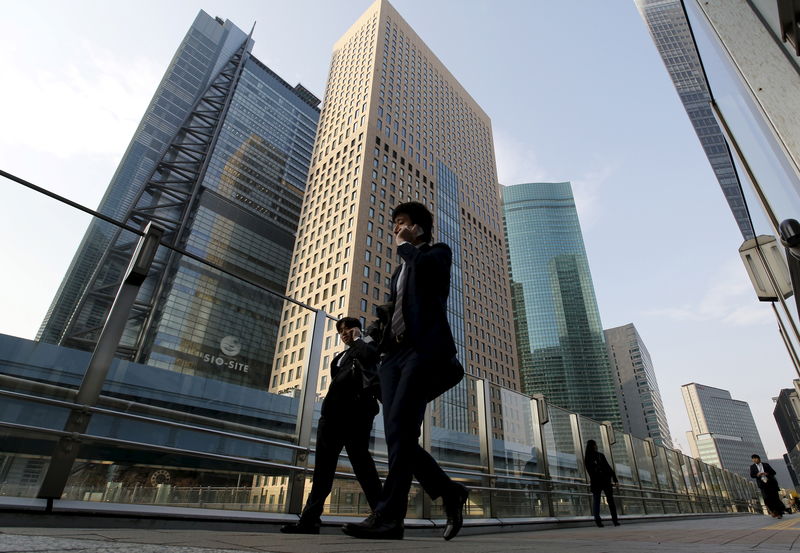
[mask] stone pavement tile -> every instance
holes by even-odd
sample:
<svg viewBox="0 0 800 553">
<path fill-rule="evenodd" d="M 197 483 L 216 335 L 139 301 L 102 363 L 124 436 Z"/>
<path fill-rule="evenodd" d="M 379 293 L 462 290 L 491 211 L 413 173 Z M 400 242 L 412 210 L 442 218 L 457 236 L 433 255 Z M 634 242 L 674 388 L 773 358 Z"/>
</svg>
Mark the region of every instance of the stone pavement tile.
<svg viewBox="0 0 800 553">
<path fill-rule="evenodd" d="M 0 552 L 7 553 L 139 553 L 209 553 L 209 549 L 204 549 L 156 545 L 122 544 L 114 542 L 70 539 L 22 535 L 1 534 L 0 539 Z M 225 550 L 216 550 L 216 553 L 240 553 L 239 551 Z"/>
</svg>

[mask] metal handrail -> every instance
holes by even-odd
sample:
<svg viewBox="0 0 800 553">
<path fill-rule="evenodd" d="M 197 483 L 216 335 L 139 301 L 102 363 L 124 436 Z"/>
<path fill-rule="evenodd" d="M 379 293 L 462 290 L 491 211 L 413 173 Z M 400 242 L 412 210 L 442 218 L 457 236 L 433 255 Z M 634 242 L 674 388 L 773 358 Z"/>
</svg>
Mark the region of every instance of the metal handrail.
<svg viewBox="0 0 800 553">
<path fill-rule="evenodd" d="M 109 406 L 117 406 L 115 413 L 121 416 L 126 415 L 128 409 L 134 409 L 155 415 L 169 416 L 208 425 L 226 428 L 279 439 L 291 439 L 295 436 L 290 433 L 283 433 L 261 428 L 185 412 L 122 399 L 101 394 L 99 402 Z M 52 395 L 61 395 L 67 397 L 75 397 L 78 392 L 74 389 L 0 374 L 0 385 L 6 384 L 18 388 L 27 388 L 34 392 L 38 391 Z M 81 404 L 70 402 L 63 407 L 78 408 L 85 408 Z M 29 395 L 25 399 L 42 402 L 43 398 L 33 395 Z M 155 419 L 164 424 L 172 422 L 168 420 Z M 5 393 L 1 389 L 0 394 Z M 10 392 L 19 394 L 21 392 Z"/>
<path fill-rule="evenodd" d="M 255 465 L 260 467 L 281 468 L 296 471 L 309 472 L 309 468 L 268 461 L 264 461 L 245 457 L 225 455 L 160 445 L 82 433 L 72 433 L 61 430 L 50 429 L 23 424 L 0 421 L 0 428 L 51 435 L 59 438 L 64 437 L 71 438 L 77 441 L 95 442 L 107 444 L 138 448 L 156 452 L 181 454 L 215 460 Z"/>
</svg>

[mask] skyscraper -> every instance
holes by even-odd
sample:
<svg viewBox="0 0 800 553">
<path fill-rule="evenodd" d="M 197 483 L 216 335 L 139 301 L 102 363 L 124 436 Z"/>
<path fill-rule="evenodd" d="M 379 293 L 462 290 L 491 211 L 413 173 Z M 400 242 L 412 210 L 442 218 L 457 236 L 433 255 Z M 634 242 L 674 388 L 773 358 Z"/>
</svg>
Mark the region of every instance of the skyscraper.
<svg viewBox="0 0 800 553">
<path fill-rule="evenodd" d="M 688 20 L 681 0 L 636 0 L 636 4 L 649 29 L 654 41 L 719 183 L 744 239 L 754 238 L 755 234 L 736 169 L 726 140 L 715 118 L 710 105 L 712 96 Z"/>
<path fill-rule="evenodd" d="M 257 287 L 162 247 L 138 297 L 117 354 L 121 357 L 176 371 L 266 388 L 272 363 L 282 301 L 262 289 L 284 293 L 319 112 L 317 99 L 300 85 L 292 87 L 250 54 L 254 41 L 232 23 L 200 12 L 176 52 L 100 204 L 100 212 L 128 225 L 139 226 L 150 220 L 165 228 L 165 240 L 254 283 Z M 40 340 L 90 350 L 95 344 L 137 237 L 106 222 L 92 221 L 39 332 Z"/>
<path fill-rule="evenodd" d="M 773 413 L 777 425 L 783 441 L 785 445 L 789 461 L 796 475 L 800 466 L 800 398 L 796 388 L 792 389 L 782 389 L 779 394 L 775 399 L 776 404 Z M 795 380 L 795 384 L 800 383 L 800 381 Z"/>
<path fill-rule="evenodd" d="M 510 314 L 510 296 L 502 253 L 505 246 L 500 220 L 499 195 L 490 119 L 387 0 L 377 0 L 334 45 L 325 98 L 289 280 L 288 294 L 338 317 L 345 315 L 371 319 L 377 306 L 387 300 L 390 278 L 398 262 L 390 224 L 391 207 L 406 201 L 420 201 L 434 213 L 434 240 L 448 243 L 454 252 L 448 312 L 456 344 L 467 372 L 513 390 L 519 387 Z M 296 337 L 306 330 L 304 312 L 288 304 L 283 312 L 282 331 L 271 389 L 281 391 L 300 385 L 298 370 L 306 345 Z M 329 324 L 324 342 L 322 392 L 328 362 L 338 347 L 334 328 Z M 450 395 L 452 404 L 467 402 L 467 391 Z"/>
<path fill-rule="evenodd" d="M 622 428 L 614 382 L 604 342 L 603 331 L 577 213 L 570 182 L 555 183 L 530 183 L 503 187 L 505 224 L 508 247 L 511 286 L 514 293 L 514 311 L 523 391 L 530 394 L 541 393 L 552 403 L 599 421 L 610 421 L 615 427 Z"/>
<path fill-rule="evenodd" d="M 631 324 L 604 330 L 609 361 L 614 372 L 623 430 L 641 439 L 652 438 L 657 445 L 673 448 L 673 445 L 654 369 L 649 353 L 635 326 Z"/>
<path fill-rule="evenodd" d="M 752 454 L 759 454 L 763 459 L 767 458 L 761 439 L 749 406 L 746 402 L 732 399 L 729 391 L 695 383 L 682 385 L 682 393 L 692 429 L 686 433 L 694 456 L 705 462 L 742 475 L 749 478 L 749 470 Z"/>
</svg>

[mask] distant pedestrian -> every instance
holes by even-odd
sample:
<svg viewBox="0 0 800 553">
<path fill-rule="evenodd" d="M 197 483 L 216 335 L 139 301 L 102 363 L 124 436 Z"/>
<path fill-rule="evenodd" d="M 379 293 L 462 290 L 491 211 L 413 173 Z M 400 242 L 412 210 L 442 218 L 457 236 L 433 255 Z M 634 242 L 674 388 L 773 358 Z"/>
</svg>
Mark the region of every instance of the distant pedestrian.
<svg viewBox="0 0 800 553">
<path fill-rule="evenodd" d="M 598 451 L 598 448 L 595 440 L 588 440 L 585 449 L 585 468 L 590 480 L 590 486 L 593 496 L 593 514 L 597 527 L 604 527 L 600 515 L 600 496 L 601 492 L 605 494 L 614 527 L 620 525 L 614 500 L 612 481 L 615 486 L 619 483 L 615 472 L 609 464 L 604 455 Z"/>
<path fill-rule="evenodd" d="M 753 463 L 750 468 L 750 474 L 752 478 L 755 478 L 767 508 L 772 517 L 780 519 L 784 513 L 785 507 L 779 496 L 779 486 L 775 477 L 776 473 L 769 463 L 763 462 L 758 454 L 753 454 L 752 459 Z"/>
</svg>

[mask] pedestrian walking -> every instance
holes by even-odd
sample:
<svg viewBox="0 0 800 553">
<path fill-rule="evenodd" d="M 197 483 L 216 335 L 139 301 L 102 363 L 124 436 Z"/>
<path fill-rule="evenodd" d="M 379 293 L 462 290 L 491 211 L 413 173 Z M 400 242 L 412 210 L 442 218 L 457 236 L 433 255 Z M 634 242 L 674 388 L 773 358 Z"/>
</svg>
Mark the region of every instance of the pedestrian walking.
<svg viewBox="0 0 800 553">
<path fill-rule="evenodd" d="M 598 451 L 596 440 L 588 440 L 585 449 L 585 467 L 590 480 L 590 487 L 593 497 L 593 506 L 592 510 L 596 525 L 600 527 L 604 527 L 600 514 L 600 497 L 601 493 L 605 494 L 614 527 L 620 525 L 615 504 L 613 486 L 618 484 L 617 476 L 603 454 Z"/>
</svg>

